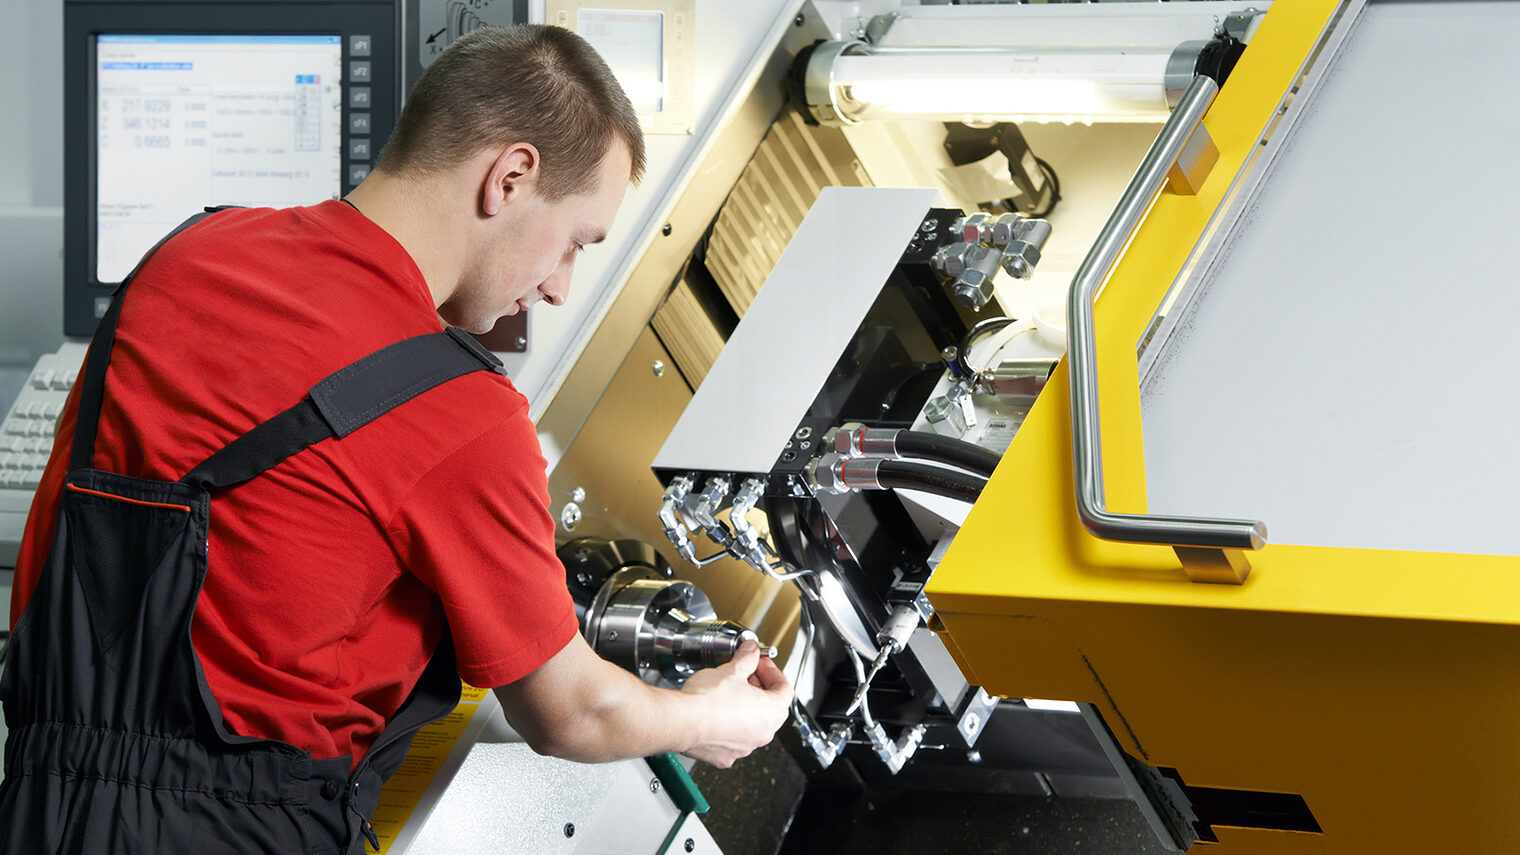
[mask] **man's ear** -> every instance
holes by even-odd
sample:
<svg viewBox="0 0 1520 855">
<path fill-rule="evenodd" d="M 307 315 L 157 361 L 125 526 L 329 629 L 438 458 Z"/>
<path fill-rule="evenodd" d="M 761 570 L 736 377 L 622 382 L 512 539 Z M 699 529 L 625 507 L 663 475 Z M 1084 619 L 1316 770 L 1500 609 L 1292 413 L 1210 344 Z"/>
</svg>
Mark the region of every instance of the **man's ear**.
<svg viewBox="0 0 1520 855">
<path fill-rule="evenodd" d="M 495 216 L 508 201 L 535 187 L 539 174 L 540 157 L 536 147 L 527 143 L 514 143 L 504 148 L 491 163 L 488 172 L 483 189 L 481 204 L 482 213 L 488 216 Z"/>
</svg>

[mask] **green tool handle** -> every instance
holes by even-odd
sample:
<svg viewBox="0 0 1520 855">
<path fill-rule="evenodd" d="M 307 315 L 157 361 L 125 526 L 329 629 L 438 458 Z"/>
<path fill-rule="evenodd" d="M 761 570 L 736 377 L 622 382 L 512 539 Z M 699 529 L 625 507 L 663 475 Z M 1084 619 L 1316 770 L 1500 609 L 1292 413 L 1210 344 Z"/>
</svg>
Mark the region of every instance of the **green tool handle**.
<svg viewBox="0 0 1520 855">
<path fill-rule="evenodd" d="M 708 812 L 709 804 L 686 769 L 673 751 L 645 757 L 647 762 L 675 805 L 682 811 L 701 814 Z"/>
</svg>

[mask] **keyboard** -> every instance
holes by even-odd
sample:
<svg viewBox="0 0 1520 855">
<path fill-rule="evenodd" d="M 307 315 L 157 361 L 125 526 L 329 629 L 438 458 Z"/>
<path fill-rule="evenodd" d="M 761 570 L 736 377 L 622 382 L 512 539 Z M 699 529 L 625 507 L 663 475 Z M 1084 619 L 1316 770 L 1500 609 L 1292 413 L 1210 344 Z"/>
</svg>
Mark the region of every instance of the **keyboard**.
<svg viewBox="0 0 1520 855">
<path fill-rule="evenodd" d="M 0 424 L 0 568 L 14 567 L 30 504 L 52 450 L 57 420 L 80 369 L 88 344 L 81 342 L 66 342 L 57 352 L 41 356 L 32 370 L 23 388 Z"/>
</svg>

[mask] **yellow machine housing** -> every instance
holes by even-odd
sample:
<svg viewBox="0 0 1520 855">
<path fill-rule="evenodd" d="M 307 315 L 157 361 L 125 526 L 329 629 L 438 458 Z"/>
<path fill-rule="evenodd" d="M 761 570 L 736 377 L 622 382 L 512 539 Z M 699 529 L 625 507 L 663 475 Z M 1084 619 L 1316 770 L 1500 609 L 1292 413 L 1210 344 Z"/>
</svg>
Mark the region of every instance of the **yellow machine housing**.
<svg viewBox="0 0 1520 855">
<path fill-rule="evenodd" d="M 1069 699 L 1094 704 L 1125 751 L 1150 766 L 1176 769 L 1187 785 L 1302 795 L 1322 833 L 1215 828 L 1222 851 L 1236 853 L 1520 852 L 1515 796 L 1520 793 L 1520 679 L 1520 558 L 1273 544 L 1251 556 L 1253 571 L 1241 586 L 1192 583 L 1170 547 L 1100 541 L 1084 530 L 1075 510 L 1067 370 L 1063 364 L 1037 403 L 927 590 L 946 641 L 970 680 L 1004 696 Z M 1109 509 L 1144 514 L 1146 489 L 1135 344 L 1203 236 L 1233 181 L 1287 103 L 1346 4 L 1316 0 L 1282 0 L 1273 6 L 1204 122 L 1219 148 L 1219 161 L 1196 196 L 1162 192 L 1110 278 L 1094 310 Z"/>
</svg>

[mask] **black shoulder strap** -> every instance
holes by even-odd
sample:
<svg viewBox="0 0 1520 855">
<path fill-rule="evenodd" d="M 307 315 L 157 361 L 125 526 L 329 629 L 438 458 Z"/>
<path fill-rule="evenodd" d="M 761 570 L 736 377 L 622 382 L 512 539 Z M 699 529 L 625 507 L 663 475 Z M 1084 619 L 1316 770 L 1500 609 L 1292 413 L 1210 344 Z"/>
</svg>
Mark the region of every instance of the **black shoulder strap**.
<svg viewBox="0 0 1520 855">
<path fill-rule="evenodd" d="M 317 383 L 300 402 L 247 432 L 195 467 L 180 481 L 207 490 L 229 487 L 247 481 L 310 446 L 329 437 L 343 437 L 399 405 L 455 377 L 483 369 L 506 374 L 501 361 L 464 332 L 452 328 L 445 333 L 421 335 L 392 344 L 337 371 Z"/>
<path fill-rule="evenodd" d="M 127 287 L 151 256 L 166 243 L 181 232 L 213 214 L 232 206 L 209 208 L 188 218 L 157 242 L 144 256 L 114 291 L 109 308 L 102 318 L 93 336 L 87 355 L 83 373 L 77 382 L 82 385 L 71 456 L 70 471 L 91 467 L 104 389 L 104 381 L 114 343 L 114 337 L 124 295 Z"/>
</svg>

